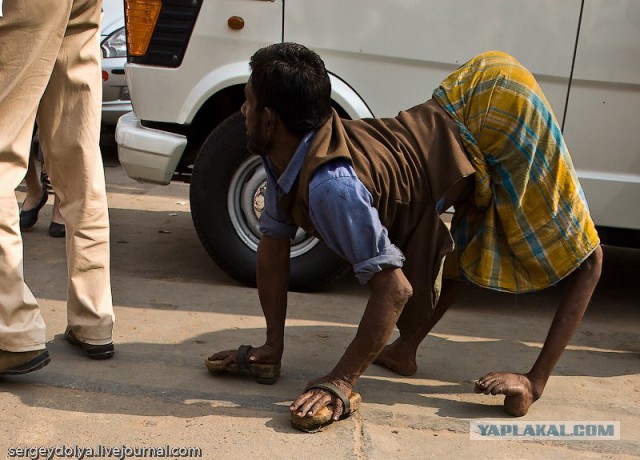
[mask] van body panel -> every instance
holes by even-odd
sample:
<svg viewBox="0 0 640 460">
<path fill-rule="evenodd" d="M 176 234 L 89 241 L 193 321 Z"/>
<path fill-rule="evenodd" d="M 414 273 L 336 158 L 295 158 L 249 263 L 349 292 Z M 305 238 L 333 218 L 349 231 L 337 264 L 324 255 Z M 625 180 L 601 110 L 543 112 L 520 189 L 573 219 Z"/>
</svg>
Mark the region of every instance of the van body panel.
<svg viewBox="0 0 640 460">
<path fill-rule="evenodd" d="M 270 1 L 242 0 L 203 1 L 186 53 L 179 68 L 127 64 L 126 71 L 134 110 L 139 120 L 185 124 L 190 123 L 200 107 L 199 103 L 205 101 L 212 92 L 214 87 L 220 87 L 220 82 L 210 79 L 211 75 L 219 69 L 234 63 L 247 63 L 251 55 L 258 49 L 269 44 L 282 41 L 282 16 L 283 0 Z M 233 16 L 241 17 L 246 25 L 240 30 L 231 29 L 226 22 Z M 249 75 L 248 63 L 244 72 Z M 224 78 L 234 79 L 223 73 Z"/>
<path fill-rule="evenodd" d="M 287 0 L 284 39 L 305 44 L 321 54 L 328 68 L 356 88 L 377 117 L 394 116 L 400 110 L 408 108 L 429 98 L 433 90 L 447 74 L 481 52 L 495 49 L 507 52 L 517 58 L 537 76 L 559 119 L 564 111 L 580 15 L 581 0 L 485 0 L 478 2 L 463 0 L 399 0 L 391 2 L 380 0 L 364 0 L 309 2 L 305 0 Z"/>
<path fill-rule="evenodd" d="M 129 123 L 123 132 L 131 147 L 119 146 L 138 162 L 135 178 L 142 181 L 145 161 L 157 162 L 157 153 L 140 150 L 147 142 L 134 142 L 136 137 L 156 139 L 142 125 L 147 121 L 188 126 L 211 98 L 233 85 L 244 84 L 249 76 L 248 60 L 259 47 L 282 41 L 295 41 L 314 49 L 322 56 L 331 75 L 334 101 L 352 118 L 373 116 L 389 117 L 430 98 L 433 90 L 450 72 L 478 53 L 493 49 L 509 52 L 534 73 L 560 122 L 596 225 L 640 230 L 640 145 L 635 138 L 640 128 L 640 4 L 638 0 L 485 0 L 476 3 L 463 0 L 360 0 L 311 2 L 307 0 L 208 0 L 203 3 L 180 68 L 127 64 L 126 73 L 138 124 Z M 172 173 L 165 169 L 176 163 L 172 157 L 152 179 L 158 182 Z M 226 22 L 234 15 L 244 19 L 244 27 L 235 31 Z"/>
<path fill-rule="evenodd" d="M 594 219 L 600 225 L 622 228 L 640 228 L 640 145 L 636 137 L 640 129 L 640 3 L 636 0 L 586 0 L 584 8 L 564 129 L 564 134 Z"/>
</svg>

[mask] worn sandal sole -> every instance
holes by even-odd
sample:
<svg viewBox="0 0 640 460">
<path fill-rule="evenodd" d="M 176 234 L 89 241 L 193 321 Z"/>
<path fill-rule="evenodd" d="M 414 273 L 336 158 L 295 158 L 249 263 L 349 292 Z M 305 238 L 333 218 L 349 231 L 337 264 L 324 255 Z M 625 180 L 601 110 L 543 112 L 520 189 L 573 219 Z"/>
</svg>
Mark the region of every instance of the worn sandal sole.
<svg viewBox="0 0 640 460">
<path fill-rule="evenodd" d="M 248 368 L 241 367 L 237 364 L 233 363 L 224 367 L 223 364 L 223 360 L 213 360 L 205 359 L 205 365 L 210 373 L 217 375 L 228 373 L 229 374 L 246 375 L 255 376 L 258 383 L 271 385 L 277 382 L 280 375 L 280 371 L 281 367 L 280 363 L 271 364 L 257 363 L 248 364 Z"/>
<path fill-rule="evenodd" d="M 311 417 L 301 417 L 291 412 L 291 424 L 293 428 L 309 433 L 313 433 L 321 431 L 328 426 L 336 422 L 332 418 L 333 411 L 332 406 L 326 406 Z M 360 393 L 352 392 L 349 398 L 349 401 L 351 409 L 349 413 L 341 417 L 338 421 L 343 420 L 349 417 L 359 410 L 362 400 Z"/>
</svg>

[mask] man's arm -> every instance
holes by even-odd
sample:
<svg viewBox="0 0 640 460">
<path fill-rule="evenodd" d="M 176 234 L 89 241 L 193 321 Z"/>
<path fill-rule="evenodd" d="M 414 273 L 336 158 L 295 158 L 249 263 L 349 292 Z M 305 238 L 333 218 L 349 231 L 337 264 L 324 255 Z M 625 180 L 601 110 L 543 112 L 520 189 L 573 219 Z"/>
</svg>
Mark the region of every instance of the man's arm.
<svg viewBox="0 0 640 460">
<path fill-rule="evenodd" d="M 263 235 L 258 246 L 257 257 L 257 284 L 259 297 L 267 328 L 265 347 L 272 349 L 277 354 L 279 362 L 284 349 L 284 331 L 287 307 L 287 294 L 289 282 L 290 262 L 290 240 Z M 261 359 L 258 352 L 249 358 L 258 362 L 271 362 Z"/>
<path fill-rule="evenodd" d="M 248 353 L 248 362 L 265 363 L 280 363 L 284 348 L 284 330 L 287 306 L 287 294 L 289 279 L 289 268 L 290 240 L 283 238 L 276 238 L 263 235 L 258 246 L 257 259 L 257 282 L 260 301 L 267 326 L 266 343 L 259 347 L 252 347 Z M 225 350 L 212 355 L 208 360 L 222 360 L 225 367 L 236 362 L 237 350 Z"/>
<path fill-rule="evenodd" d="M 330 382 L 342 389 L 348 397 L 359 377 L 383 349 L 404 306 L 412 294 L 412 287 L 400 268 L 389 268 L 376 273 L 369 282 L 371 293 L 356 335 L 331 373 L 312 382 Z M 311 389 L 300 396 L 291 406 L 290 410 L 300 416 L 311 416 L 323 407 L 331 403 L 334 409 L 333 416 L 336 421 L 342 413 L 342 402 L 324 390 L 318 389 Z"/>
<path fill-rule="evenodd" d="M 398 318 L 404 306 L 412 294 L 412 286 L 399 268 L 382 270 L 374 275 L 369 283 L 371 293 L 355 337 L 335 367 L 330 374 L 348 383 L 353 386 L 359 377 L 377 356 L 386 344 Z"/>
<path fill-rule="evenodd" d="M 357 177 L 353 168 L 348 162 L 333 162 L 316 171 L 310 185 L 309 201 L 310 215 L 316 229 L 330 248 L 352 264 L 358 280 L 369 285 L 371 294 L 356 335 L 331 373 L 309 383 L 307 389 L 315 383 L 329 382 L 339 387 L 347 398 L 359 377 L 383 349 L 404 306 L 412 293 L 412 288 L 401 269 L 404 257 L 401 251 L 392 244 L 373 204 L 372 196 Z M 290 410 L 301 416 L 311 416 L 323 407 L 331 404 L 333 408 L 333 417 L 337 419 L 342 413 L 342 401 L 323 389 L 309 389 L 292 404 Z"/>
</svg>

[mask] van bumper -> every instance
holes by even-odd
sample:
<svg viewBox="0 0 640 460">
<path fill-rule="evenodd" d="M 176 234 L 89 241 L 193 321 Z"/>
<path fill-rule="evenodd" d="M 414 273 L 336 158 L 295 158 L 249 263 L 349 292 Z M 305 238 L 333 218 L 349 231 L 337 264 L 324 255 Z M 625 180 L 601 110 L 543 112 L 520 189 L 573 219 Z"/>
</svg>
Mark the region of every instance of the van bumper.
<svg viewBox="0 0 640 460">
<path fill-rule="evenodd" d="M 118 154 L 119 160 L 128 176 L 141 182 L 147 182 L 165 185 L 169 184 L 187 144 L 186 136 L 144 127 L 133 112 L 129 112 L 118 119 L 115 137 L 118 147 Z"/>
</svg>

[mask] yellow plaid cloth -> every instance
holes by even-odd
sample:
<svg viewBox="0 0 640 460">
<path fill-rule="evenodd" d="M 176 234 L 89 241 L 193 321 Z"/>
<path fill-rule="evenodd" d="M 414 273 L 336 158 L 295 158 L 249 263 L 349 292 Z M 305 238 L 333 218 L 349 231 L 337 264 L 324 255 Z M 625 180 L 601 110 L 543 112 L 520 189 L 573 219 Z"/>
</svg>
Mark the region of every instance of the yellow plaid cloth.
<svg viewBox="0 0 640 460">
<path fill-rule="evenodd" d="M 472 59 L 449 76 L 434 93 L 434 98 L 458 124 L 466 151 L 476 171 L 476 187 L 474 200 L 457 209 L 451 226 L 456 246 L 454 253 L 446 258 L 445 275 L 466 279 L 481 286 L 509 292 L 527 292 L 548 287 L 569 274 L 583 262 L 599 244 L 599 239 L 559 126 L 545 97 L 532 74 L 512 57 L 504 53 L 491 51 Z"/>
</svg>

